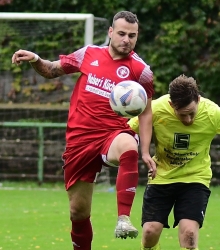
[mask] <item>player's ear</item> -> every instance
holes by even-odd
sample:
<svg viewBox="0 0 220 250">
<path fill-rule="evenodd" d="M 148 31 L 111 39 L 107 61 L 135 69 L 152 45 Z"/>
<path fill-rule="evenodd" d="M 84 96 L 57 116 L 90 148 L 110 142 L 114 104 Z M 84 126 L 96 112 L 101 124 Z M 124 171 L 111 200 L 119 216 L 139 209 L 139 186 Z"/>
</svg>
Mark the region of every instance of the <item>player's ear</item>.
<svg viewBox="0 0 220 250">
<path fill-rule="evenodd" d="M 110 39 L 111 39 L 113 31 L 113 27 L 110 26 L 109 28 L 108 35 Z"/>
</svg>

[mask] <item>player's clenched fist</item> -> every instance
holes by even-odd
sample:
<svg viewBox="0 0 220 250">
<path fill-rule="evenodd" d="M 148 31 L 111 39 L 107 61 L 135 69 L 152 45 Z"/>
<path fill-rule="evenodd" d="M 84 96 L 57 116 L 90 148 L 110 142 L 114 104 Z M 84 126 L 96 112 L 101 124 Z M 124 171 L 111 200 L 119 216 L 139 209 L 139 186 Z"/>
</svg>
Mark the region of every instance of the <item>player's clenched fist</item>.
<svg viewBox="0 0 220 250">
<path fill-rule="evenodd" d="M 12 63 L 18 65 L 23 61 L 29 61 L 29 62 L 33 60 L 34 59 L 36 54 L 32 52 L 25 50 L 19 50 L 15 52 L 12 57 Z"/>
</svg>

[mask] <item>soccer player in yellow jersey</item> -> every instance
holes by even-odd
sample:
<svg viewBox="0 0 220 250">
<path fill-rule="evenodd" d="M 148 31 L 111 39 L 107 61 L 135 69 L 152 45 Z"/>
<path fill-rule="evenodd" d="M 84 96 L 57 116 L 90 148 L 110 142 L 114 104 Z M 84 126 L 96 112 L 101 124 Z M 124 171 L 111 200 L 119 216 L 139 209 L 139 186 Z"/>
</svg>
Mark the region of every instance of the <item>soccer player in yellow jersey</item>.
<svg viewBox="0 0 220 250">
<path fill-rule="evenodd" d="M 191 77 L 180 75 L 169 84 L 169 94 L 163 96 L 152 102 L 153 120 L 153 134 L 155 145 L 155 154 L 153 158 L 157 166 L 155 169 L 149 169 L 153 178 L 149 177 L 148 184 L 144 193 L 142 211 L 142 250 L 160 250 L 159 238 L 164 227 L 169 228 L 168 221 L 168 217 L 172 209 L 174 214 L 174 223 L 173 227 L 179 226 L 178 231 L 180 250 L 199 250 L 198 246 L 199 230 L 202 226 L 210 194 L 209 185 L 212 176 L 210 154 L 209 156 L 210 145 L 215 135 L 220 133 L 220 107 L 216 104 L 208 99 L 201 97 L 195 80 Z M 139 129 L 138 118 L 134 118 L 129 121 L 131 128 L 137 132 Z"/>
</svg>

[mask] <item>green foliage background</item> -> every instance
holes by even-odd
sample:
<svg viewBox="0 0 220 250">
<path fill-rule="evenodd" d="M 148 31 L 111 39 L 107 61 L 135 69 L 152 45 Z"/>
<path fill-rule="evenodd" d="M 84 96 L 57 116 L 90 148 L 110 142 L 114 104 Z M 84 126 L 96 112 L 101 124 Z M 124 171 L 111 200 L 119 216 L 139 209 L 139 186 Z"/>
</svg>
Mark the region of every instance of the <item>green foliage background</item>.
<svg viewBox="0 0 220 250">
<path fill-rule="evenodd" d="M 51 0 L 46 1 L 42 0 L 31 0 L 27 1 L 19 0 L 14 0 L 9 4 L 0 6 L 0 12 L 36 12 L 59 13 L 92 13 L 97 17 L 103 17 L 108 19 L 110 23 L 114 14 L 118 11 L 123 10 L 128 10 L 137 14 L 140 22 L 140 31 L 138 43 L 136 47 L 136 51 L 151 67 L 154 73 L 155 81 L 155 97 L 159 96 L 167 92 L 169 82 L 180 74 L 195 77 L 200 86 L 201 91 L 209 98 L 219 103 L 220 88 L 219 84 L 220 74 L 220 53 L 219 49 L 220 41 L 220 25 L 219 21 L 220 11 L 220 0 L 196 0 L 192 1 L 178 0 L 125 0 L 121 1 L 115 0 L 105 0 L 101 1 L 97 0 L 90 1 L 86 0 L 59 0 L 55 1 Z M 0 41 L 0 51 L 4 58 L 11 56 L 18 47 L 19 41 L 13 41 L 5 47 L 3 41 Z M 10 69 L 11 65 L 5 60 L 3 65 Z M 57 34 L 54 34 L 53 44 L 57 43 Z"/>
</svg>

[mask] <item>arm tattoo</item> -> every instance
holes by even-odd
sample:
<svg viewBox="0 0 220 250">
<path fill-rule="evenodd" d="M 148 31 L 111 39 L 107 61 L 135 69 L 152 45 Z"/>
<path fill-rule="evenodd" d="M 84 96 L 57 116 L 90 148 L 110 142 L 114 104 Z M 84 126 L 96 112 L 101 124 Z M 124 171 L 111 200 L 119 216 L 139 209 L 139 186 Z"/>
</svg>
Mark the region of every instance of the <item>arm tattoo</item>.
<svg viewBox="0 0 220 250">
<path fill-rule="evenodd" d="M 37 62 L 33 63 L 31 63 L 32 66 L 35 70 L 38 73 L 42 76 L 49 79 L 55 78 L 61 76 L 65 74 L 65 73 L 60 65 L 57 61 L 53 62 L 47 60 L 39 59 Z"/>
</svg>

